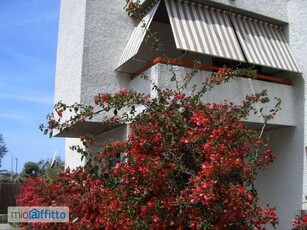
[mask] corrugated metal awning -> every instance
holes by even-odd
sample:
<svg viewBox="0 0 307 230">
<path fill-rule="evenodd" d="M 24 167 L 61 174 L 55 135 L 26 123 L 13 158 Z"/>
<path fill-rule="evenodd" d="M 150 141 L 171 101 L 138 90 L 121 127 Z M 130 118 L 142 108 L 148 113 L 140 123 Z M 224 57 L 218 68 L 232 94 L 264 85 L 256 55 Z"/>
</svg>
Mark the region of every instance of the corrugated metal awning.
<svg viewBox="0 0 307 230">
<path fill-rule="evenodd" d="M 229 59 L 245 62 L 244 57 L 227 13 L 223 11 L 201 5 L 172 0 L 165 0 L 168 13 L 177 48 L 184 50 L 216 56 Z"/>
<path fill-rule="evenodd" d="M 285 38 L 281 27 L 263 22 L 258 20 L 239 15 L 232 14 L 231 19 L 238 37 L 238 38 L 248 62 L 259 65 L 269 67 L 296 72 L 301 72 L 294 58 Z"/>
<path fill-rule="evenodd" d="M 147 12 L 147 13 L 143 18 L 135 29 L 134 29 L 132 34 L 123 52 L 116 69 L 118 69 L 125 63 L 136 55 L 143 41 L 146 34 L 146 31 L 149 27 L 157 9 L 159 5 L 160 1 L 160 0 Z M 143 26 L 146 25 L 146 28 Z"/>
</svg>

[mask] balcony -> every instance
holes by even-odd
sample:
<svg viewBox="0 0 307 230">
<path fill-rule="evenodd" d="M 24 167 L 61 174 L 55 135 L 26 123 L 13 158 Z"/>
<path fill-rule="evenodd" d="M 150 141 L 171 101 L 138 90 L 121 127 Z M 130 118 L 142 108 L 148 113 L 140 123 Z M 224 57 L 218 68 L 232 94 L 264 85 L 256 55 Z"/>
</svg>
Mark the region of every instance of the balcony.
<svg viewBox="0 0 307 230">
<path fill-rule="evenodd" d="M 296 125 L 295 120 L 295 110 L 294 103 L 293 88 L 291 85 L 291 81 L 277 77 L 262 75 L 257 75 L 256 79 L 252 79 L 241 77 L 230 80 L 229 82 L 216 87 L 205 95 L 202 99 L 205 102 L 223 102 L 225 99 L 233 102 L 236 104 L 240 104 L 246 95 L 260 92 L 264 89 L 268 90 L 269 103 L 265 105 L 257 105 L 259 110 L 262 106 L 264 113 L 274 108 L 276 101 L 273 99 L 276 97 L 280 98 L 282 102 L 281 106 L 282 110 L 279 111 L 274 119 L 268 122 L 267 128 L 271 129 L 294 126 Z M 162 58 L 156 58 L 141 69 L 131 75 L 132 79 L 129 84 L 129 87 L 146 94 L 154 94 L 155 92 L 152 88 L 150 82 L 141 78 L 141 74 L 146 74 L 150 80 L 161 88 L 167 87 L 170 88 L 174 87 L 170 81 L 172 74 L 169 70 L 171 65 L 178 78 L 179 79 L 191 72 L 193 66 L 193 62 L 172 59 L 166 60 Z M 198 85 L 203 81 L 205 77 L 209 77 L 213 71 L 217 71 L 218 67 L 207 65 L 201 65 L 201 69 L 192 79 L 191 85 L 195 84 Z M 263 126 L 264 120 L 256 114 L 250 114 L 249 118 L 245 121 L 250 127 L 259 129 Z M 191 89 L 187 89 L 187 95 Z M 167 61 L 170 65 L 166 64 Z"/>
<path fill-rule="evenodd" d="M 205 102 L 214 103 L 224 102 L 225 99 L 239 105 L 244 99 L 246 95 L 260 92 L 264 89 L 268 90 L 269 103 L 264 105 L 259 105 L 258 109 L 263 108 L 264 114 L 273 108 L 277 102 L 273 99 L 276 97 L 280 98 L 282 102 L 281 106 L 282 110 L 279 111 L 274 119 L 268 122 L 266 129 L 275 129 L 285 127 L 292 127 L 296 125 L 295 120 L 295 105 L 293 90 L 291 81 L 273 76 L 257 75 L 256 79 L 252 79 L 241 77 L 232 79 L 227 83 L 215 87 L 201 99 Z M 170 72 L 170 67 L 174 71 L 179 79 L 191 72 L 193 66 L 193 62 L 173 59 L 166 60 L 158 57 L 154 59 L 136 72 L 131 74 L 131 79 L 128 84 L 127 88 L 132 89 L 145 94 L 151 94 L 153 97 L 156 92 L 152 88 L 152 82 L 161 88 L 173 88 L 176 86 L 170 80 L 172 76 L 172 72 Z M 78 137 L 86 133 L 97 136 L 120 126 L 120 124 L 111 126 L 106 124 L 100 123 L 101 119 L 95 119 L 85 122 L 78 122 L 67 132 L 64 131 L 56 134 L 56 136 L 63 137 Z M 191 86 L 187 88 L 187 94 L 190 93 L 194 84 L 200 86 L 205 77 L 209 77 L 213 71 L 217 71 L 218 67 L 202 64 L 199 71 L 193 78 L 191 82 Z M 249 118 L 245 121 L 248 126 L 255 129 L 261 129 L 265 120 L 257 115 L 250 114 Z M 150 81 L 145 80 L 140 77 L 145 74 Z"/>
</svg>

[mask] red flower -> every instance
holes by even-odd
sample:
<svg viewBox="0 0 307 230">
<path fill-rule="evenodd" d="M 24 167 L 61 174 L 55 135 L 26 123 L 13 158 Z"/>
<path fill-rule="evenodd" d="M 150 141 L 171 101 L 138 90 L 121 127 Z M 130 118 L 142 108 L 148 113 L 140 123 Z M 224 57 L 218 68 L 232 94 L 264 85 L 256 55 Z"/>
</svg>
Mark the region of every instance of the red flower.
<svg viewBox="0 0 307 230">
<path fill-rule="evenodd" d="M 60 110 L 56 111 L 59 117 L 62 117 L 63 111 L 64 110 Z"/>
<path fill-rule="evenodd" d="M 154 214 L 152 217 L 153 222 L 156 223 L 160 222 L 161 219 L 160 218 L 157 214 Z"/>
<path fill-rule="evenodd" d="M 109 97 L 109 95 L 107 94 L 101 94 L 100 97 L 101 97 L 101 101 L 105 103 L 108 103 Z"/>
<path fill-rule="evenodd" d="M 124 86 L 120 91 L 120 93 L 125 94 L 129 93 L 128 92 L 126 88 Z"/>
</svg>

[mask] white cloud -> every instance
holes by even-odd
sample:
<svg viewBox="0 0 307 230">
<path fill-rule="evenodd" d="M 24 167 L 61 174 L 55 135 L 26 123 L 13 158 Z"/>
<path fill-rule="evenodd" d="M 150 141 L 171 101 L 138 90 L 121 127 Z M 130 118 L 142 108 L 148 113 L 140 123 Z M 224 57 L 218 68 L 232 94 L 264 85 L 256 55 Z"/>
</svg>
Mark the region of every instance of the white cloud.
<svg viewBox="0 0 307 230">
<path fill-rule="evenodd" d="M 25 116 L 18 115 L 12 114 L 10 114 L 0 113 L 0 117 L 1 119 L 10 120 L 24 121 L 25 120 Z"/>
<path fill-rule="evenodd" d="M 8 43 L 2 42 L 0 40 L 0 50 L 3 54 L 7 54 L 8 55 L 16 61 L 21 61 L 24 63 L 34 63 L 37 65 L 47 64 L 50 63 L 50 60 L 46 60 L 42 58 L 27 54 L 25 54 L 16 49 L 14 46 Z"/>
<path fill-rule="evenodd" d="M 41 24 L 45 22 L 54 21 L 58 19 L 59 15 L 60 14 L 56 11 L 52 11 L 54 12 L 49 12 L 43 15 L 36 16 L 29 18 L 31 17 L 21 20 L 17 21 L 16 24 L 16 25 L 21 26 L 23 26 L 28 24 L 39 23 Z"/>
<path fill-rule="evenodd" d="M 0 99 L 16 100 L 19 101 L 25 101 L 37 103 L 49 104 L 52 105 L 53 103 L 53 97 L 49 96 L 35 95 L 34 93 L 30 95 L 28 94 L 18 94 L 4 93 L 0 93 Z"/>
</svg>

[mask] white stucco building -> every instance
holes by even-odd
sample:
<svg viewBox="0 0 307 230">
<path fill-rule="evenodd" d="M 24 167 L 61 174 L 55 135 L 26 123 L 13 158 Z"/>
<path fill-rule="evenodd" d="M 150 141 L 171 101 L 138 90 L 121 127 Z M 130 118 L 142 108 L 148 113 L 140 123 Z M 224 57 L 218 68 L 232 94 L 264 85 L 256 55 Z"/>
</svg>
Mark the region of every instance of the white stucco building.
<svg viewBox="0 0 307 230">
<path fill-rule="evenodd" d="M 267 126 L 266 134 L 270 136 L 270 143 L 278 159 L 264 172 L 258 175 L 257 186 L 262 205 L 268 203 L 276 207 L 280 222 L 278 229 L 291 229 L 291 219 L 306 208 L 303 203 L 307 200 L 307 166 L 305 146 L 307 146 L 306 94 L 307 54 L 307 0 L 190 0 L 185 2 L 174 0 L 142 0 L 143 6 L 147 13 L 144 19 L 151 30 L 158 33 L 178 75 L 189 72 L 191 61 L 198 59 L 204 64 L 203 69 L 193 80 L 197 83 L 218 66 L 242 64 L 244 66 L 253 66 L 259 71 L 258 79 L 252 80 L 243 78 L 233 80 L 227 84 L 218 87 L 203 100 L 218 101 L 226 99 L 239 103 L 245 95 L 267 89 L 271 97 L 280 97 L 282 101 L 282 109 L 274 120 Z M 137 21 L 128 17 L 123 8 L 125 0 L 61 0 L 61 6 L 57 60 L 55 102 L 60 101 L 70 104 L 76 102 L 90 105 L 93 101 L 93 96 L 100 92 L 115 92 L 124 87 L 150 93 L 151 89 L 150 83 L 140 79 L 140 74 L 145 71 L 150 78 L 162 87 L 169 84 L 168 72 L 163 61 L 157 53 L 153 52 L 144 40 L 144 31 Z M 66 138 L 66 166 L 75 167 L 83 164 L 78 155 L 68 147 L 79 142 L 79 135 L 86 133 L 95 134 L 102 142 L 111 139 L 125 140 L 127 133 L 127 127 L 123 126 L 110 130 L 100 126 L 98 120 L 75 125 L 71 132 L 59 133 L 58 136 Z M 262 127 L 263 121 L 255 115 L 248 120 L 248 124 L 256 128 Z"/>
</svg>

